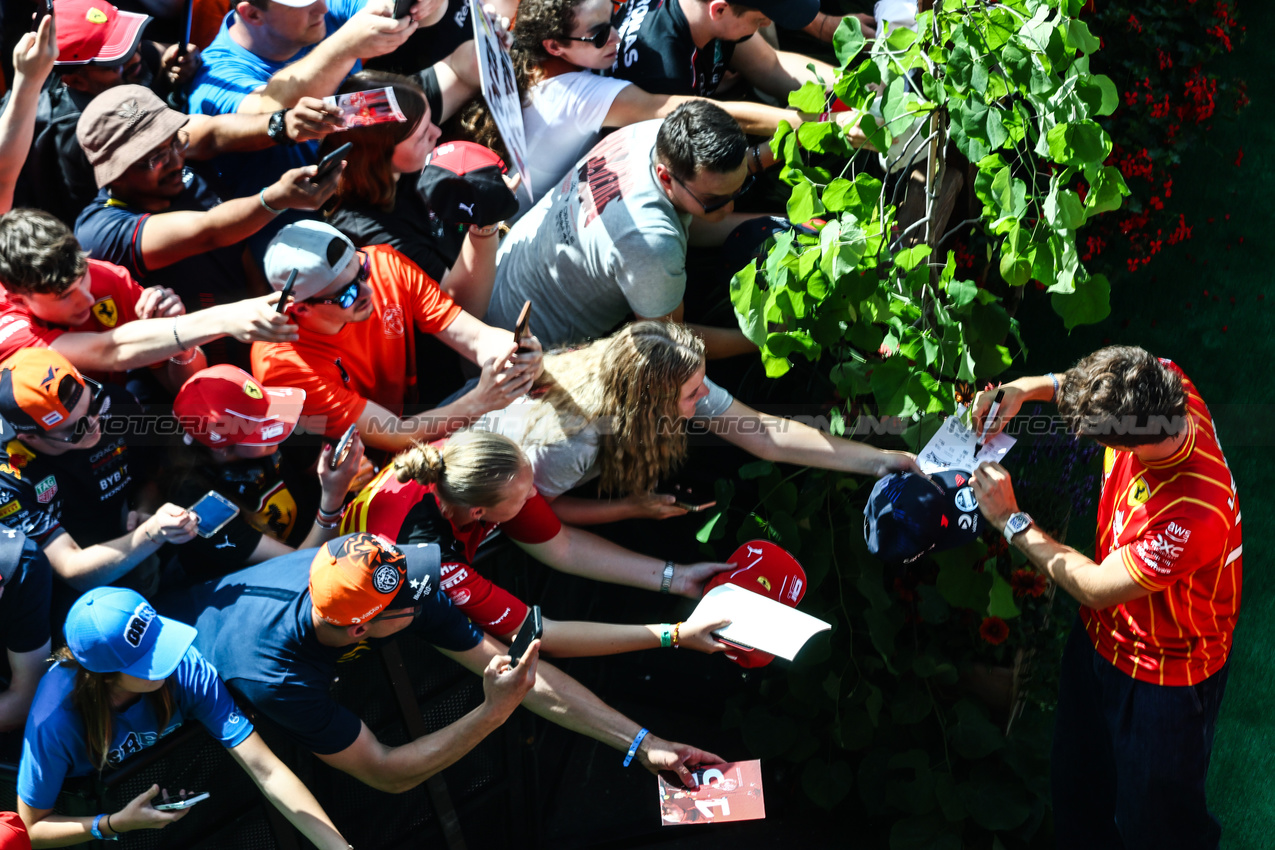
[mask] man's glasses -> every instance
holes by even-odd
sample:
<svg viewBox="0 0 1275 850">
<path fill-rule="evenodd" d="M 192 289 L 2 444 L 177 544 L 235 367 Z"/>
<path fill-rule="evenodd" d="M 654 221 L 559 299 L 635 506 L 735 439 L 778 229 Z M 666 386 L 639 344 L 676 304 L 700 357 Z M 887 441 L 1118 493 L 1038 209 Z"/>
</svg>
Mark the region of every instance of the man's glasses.
<svg viewBox="0 0 1275 850">
<path fill-rule="evenodd" d="M 703 214 L 709 214 L 721 209 L 736 200 L 749 190 L 755 179 L 755 175 L 750 173 L 737 191 L 731 195 L 708 204 L 697 196 L 682 179 L 673 174 L 670 169 L 670 175 L 703 209 Z"/>
<path fill-rule="evenodd" d="M 347 309 L 357 301 L 362 287 L 370 278 L 370 270 L 367 256 L 359 252 L 362 257 L 362 262 L 360 270 L 354 279 L 333 295 L 329 297 L 307 299 L 307 303 L 318 305 L 323 304 L 333 304 L 342 309 Z"/>
<path fill-rule="evenodd" d="M 188 135 L 183 131 L 178 131 L 167 144 L 157 151 L 152 153 L 145 159 L 139 161 L 137 165 L 143 169 L 153 171 L 167 164 L 173 159 L 184 153 L 188 146 Z"/>
<path fill-rule="evenodd" d="M 92 431 L 92 420 L 100 416 L 109 399 L 104 395 L 103 385 L 85 376 L 81 376 L 84 383 L 90 390 L 90 402 L 86 414 L 76 421 L 72 433 L 66 437 L 59 437 L 46 433 L 42 436 L 47 440 L 69 444 L 78 444 Z"/>
<path fill-rule="evenodd" d="M 591 35 L 582 37 L 568 36 L 564 36 L 564 40 L 588 43 L 598 49 L 604 48 L 610 39 L 613 27 L 610 23 L 600 25 Z"/>
</svg>

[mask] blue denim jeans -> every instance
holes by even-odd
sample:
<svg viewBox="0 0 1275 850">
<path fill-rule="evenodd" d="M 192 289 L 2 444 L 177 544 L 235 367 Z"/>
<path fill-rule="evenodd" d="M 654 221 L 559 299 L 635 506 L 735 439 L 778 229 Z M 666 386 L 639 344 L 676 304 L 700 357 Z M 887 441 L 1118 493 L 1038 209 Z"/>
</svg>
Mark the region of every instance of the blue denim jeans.
<svg viewBox="0 0 1275 850">
<path fill-rule="evenodd" d="M 1077 618 L 1064 653 L 1052 754 L 1051 777 L 1057 848 L 1069 850 L 1217 850 L 1222 827 L 1206 808 L 1205 787 L 1218 712 L 1225 688 L 1229 665 L 1198 685 L 1173 687 L 1137 681 L 1123 673 L 1094 650 L 1081 621 Z"/>
</svg>

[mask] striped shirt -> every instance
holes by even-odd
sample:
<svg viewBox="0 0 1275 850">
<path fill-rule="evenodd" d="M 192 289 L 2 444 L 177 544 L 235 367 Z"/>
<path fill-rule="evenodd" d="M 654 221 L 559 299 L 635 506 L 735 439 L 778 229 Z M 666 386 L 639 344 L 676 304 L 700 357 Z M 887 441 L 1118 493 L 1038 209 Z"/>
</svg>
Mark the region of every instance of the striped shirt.
<svg viewBox="0 0 1275 850">
<path fill-rule="evenodd" d="M 1241 518 L 1235 483 L 1219 445 L 1211 415 L 1194 385 L 1182 374 L 1187 397 L 1188 434 L 1173 456 L 1154 462 L 1141 462 L 1132 452 L 1107 449 L 1104 460 L 1103 486 L 1098 510 L 1097 561 L 1102 562 L 1111 552 L 1118 552 L 1129 575 L 1150 595 L 1098 611 L 1082 606 L 1081 615 L 1096 651 L 1133 679 L 1171 686 L 1194 685 L 1219 671 L 1228 658 L 1241 595 L 1242 568 Z M 1181 374 L 1177 366 L 1165 360 L 1166 365 Z"/>
</svg>

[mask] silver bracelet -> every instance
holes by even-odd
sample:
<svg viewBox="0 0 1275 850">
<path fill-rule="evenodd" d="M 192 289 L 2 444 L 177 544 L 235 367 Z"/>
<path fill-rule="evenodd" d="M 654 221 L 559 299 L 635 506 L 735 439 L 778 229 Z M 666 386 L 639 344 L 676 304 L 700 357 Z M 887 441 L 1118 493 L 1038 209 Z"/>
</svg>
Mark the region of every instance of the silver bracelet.
<svg viewBox="0 0 1275 850">
<path fill-rule="evenodd" d="M 671 559 L 665 562 L 660 590 L 661 594 L 669 594 L 674 576 L 675 564 Z"/>
<path fill-rule="evenodd" d="M 269 206 L 266 202 L 264 196 L 264 187 L 259 194 L 259 200 L 262 207 L 273 215 L 278 215 L 285 211 L 281 209 L 277 210 Z"/>
<path fill-rule="evenodd" d="M 190 349 L 186 349 L 187 357 L 184 359 L 179 359 L 177 355 L 170 357 L 169 361 L 175 365 L 182 366 L 189 365 L 196 359 L 198 352 L 198 348 L 194 348 Z"/>
</svg>

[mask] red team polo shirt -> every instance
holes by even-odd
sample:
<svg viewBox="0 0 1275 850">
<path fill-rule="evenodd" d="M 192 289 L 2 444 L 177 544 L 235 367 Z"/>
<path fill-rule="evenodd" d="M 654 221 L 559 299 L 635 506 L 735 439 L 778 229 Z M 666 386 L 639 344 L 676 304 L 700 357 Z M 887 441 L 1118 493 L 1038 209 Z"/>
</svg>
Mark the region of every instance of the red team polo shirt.
<svg viewBox="0 0 1275 850">
<path fill-rule="evenodd" d="M 88 320 L 78 326 L 69 328 L 49 325 L 30 314 L 26 308 L 5 299 L 0 302 L 0 360 L 7 358 L 21 349 L 33 347 L 48 347 L 63 334 L 69 332 L 104 332 L 137 319 L 135 307 L 143 289 L 122 267 L 89 258 L 88 272 L 94 303 Z M 110 379 L 106 373 L 81 370 L 92 377 Z"/>
<path fill-rule="evenodd" d="M 539 492 L 532 496 L 513 519 L 499 524 L 476 522 L 458 528 L 438 510 L 433 488 L 411 481 L 399 483 L 391 465 L 379 474 L 344 511 L 340 528 L 341 535 L 361 531 L 379 534 L 398 543 L 436 543 L 441 549 L 441 590 L 477 625 L 494 635 L 505 635 L 515 630 L 527 615 L 528 607 L 514 595 L 494 584 L 477 572 L 472 565 L 479 545 L 497 527 L 512 540 L 530 544 L 544 543 L 558 534 L 563 526 Z"/>
<path fill-rule="evenodd" d="M 1105 451 L 1103 485 L 1098 511 L 1097 562 L 1116 550 L 1130 576 L 1151 594 L 1127 603 L 1100 610 L 1081 607 L 1081 615 L 1096 651 L 1133 679 L 1171 686 L 1194 685 L 1219 671 L 1228 659 L 1241 595 L 1242 570 L 1241 519 L 1236 486 L 1219 445 L 1211 416 L 1196 388 L 1174 363 L 1161 361 L 1180 375 L 1188 397 L 1188 436 L 1172 457 L 1152 463 L 1141 462 L 1131 451 Z"/>
</svg>

